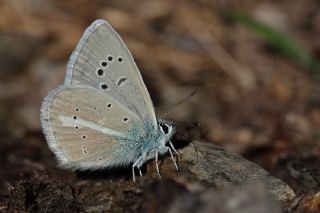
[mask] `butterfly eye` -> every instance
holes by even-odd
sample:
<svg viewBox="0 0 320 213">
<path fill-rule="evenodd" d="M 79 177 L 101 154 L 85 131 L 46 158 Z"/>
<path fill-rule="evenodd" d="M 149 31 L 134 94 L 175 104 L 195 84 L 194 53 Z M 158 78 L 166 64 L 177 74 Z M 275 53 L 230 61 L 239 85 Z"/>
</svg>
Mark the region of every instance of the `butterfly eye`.
<svg viewBox="0 0 320 213">
<path fill-rule="evenodd" d="M 169 133 L 169 129 L 168 125 L 164 124 L 160 124 L 160 127 L 163 133 L 168 134 Z"/>
</svg>

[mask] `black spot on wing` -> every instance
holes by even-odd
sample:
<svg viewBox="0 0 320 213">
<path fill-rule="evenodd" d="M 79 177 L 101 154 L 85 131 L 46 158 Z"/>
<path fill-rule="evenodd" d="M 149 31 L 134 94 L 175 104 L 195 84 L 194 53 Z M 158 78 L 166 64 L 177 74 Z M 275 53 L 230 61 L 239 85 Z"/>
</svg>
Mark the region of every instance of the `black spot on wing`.
<svg viewBox="0 0 320 213">
<path fill-rule="evenodd" d="M 108 89 L 108 85 L 104 83 L 103 83 L 100 85 L 101 89 L 105 90 Z"/>
<path fill-rule="evenodd" d="M 121 84 L 125 83 L 126 80 L 127 82 L 127 78 L 123 77 L 119 79 L 117 83 L 118 86 L 123 85 Z"/>
</svg>

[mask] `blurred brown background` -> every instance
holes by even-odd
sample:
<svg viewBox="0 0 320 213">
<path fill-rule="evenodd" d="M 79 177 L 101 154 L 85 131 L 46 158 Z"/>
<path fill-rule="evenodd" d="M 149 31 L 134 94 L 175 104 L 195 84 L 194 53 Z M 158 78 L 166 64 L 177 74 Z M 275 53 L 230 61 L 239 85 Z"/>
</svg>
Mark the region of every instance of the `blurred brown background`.
<svg viewBox="0 0 320 213">
<path fill-rule="evenodd" d="M 23 175 L 55 168 L 56 164 L 52 154 L 48 149 L 40 128 L 39 111 L 42 99 L 50 90 L 63 83 L 67 61 L 86 27 L 97 18 L 106 19 L 122 37 L 136 61 L 159 114 L 189 94 L 195 87 L 199 91 L 189 102 L 176 108 L 168 117 L 192 129 L 196 128 L 198 132 L 190 134 L 190 138 L 200 138 L 222 146 L 232 151 L 240 153 L 288 181 L 299 190 L 297 181 L 286 168 L 286 160 L 293 157 L 299 165 L 307 162 L 311 168 L 305 165 L 301 167 L 318 172 L 320 149 L 320 84 L 317 60 L 320 56 L 320 2 L 315 0 L 293 1 L 258 0 L 254 1 L 239 0 L 235 1 L 219 0 L 138 0 L 134 1 L 124 0 L 68 0 L 0 0 L 0 9 L 0 175 L 1 185 L 18 179 Z M 310 188 L 320 187 L 315 178 L 314 183 Z"/>
</svg>

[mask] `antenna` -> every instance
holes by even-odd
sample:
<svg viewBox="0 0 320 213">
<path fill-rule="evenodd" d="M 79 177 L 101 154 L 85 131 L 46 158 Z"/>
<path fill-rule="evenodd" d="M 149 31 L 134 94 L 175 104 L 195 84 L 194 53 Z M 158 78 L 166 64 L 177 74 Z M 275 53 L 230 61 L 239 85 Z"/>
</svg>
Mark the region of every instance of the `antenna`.
<svg viewBox="0 0 320 213">
<path fill-rule="evenodd" d="M 196 89 L 192 91 L 188 96 L 181 100 L 177 103 L 169 108 L 170 109 L 161 116 L 163 118 L 164 118 L 173 110 L 178 106 L 185 103 L 192 97 L 196 94 L 198 90 Z"/>
</svg>

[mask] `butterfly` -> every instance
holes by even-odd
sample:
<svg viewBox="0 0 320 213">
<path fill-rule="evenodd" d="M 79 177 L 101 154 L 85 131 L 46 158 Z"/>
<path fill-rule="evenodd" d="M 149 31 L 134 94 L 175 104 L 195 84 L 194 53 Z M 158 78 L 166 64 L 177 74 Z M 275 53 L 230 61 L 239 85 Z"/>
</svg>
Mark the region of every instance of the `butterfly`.
<svg viewBox="0 0 320 213">
<path fill-rule="evenodd" d="M 126 166 L 132 164 L 132 176 L 135 183 L 135 167 L 139 170 L 140 175 L 142 175 L 141 168 L 144 163 L 151 159 L 155 159 L 157 172 L 160 176 L 158 161 L 158 156 L 169 152 L 174 165 L 178 169 L 173 153 L 179 154 L 170 141 L 175 132 L 174 124 L 163 119 L 157 119 L 151 98 L 132 56 L 120 37 L 106 20 L 96 20 L 87 28 L 70 57 L 67 68 L 64 84 L 49 92 L 43 101 L 41 108 L 41 125 L 49 147 L 55 155 L 61 167 L 76 170 L 93 170 L 113 167 Z"/>
</svg>

